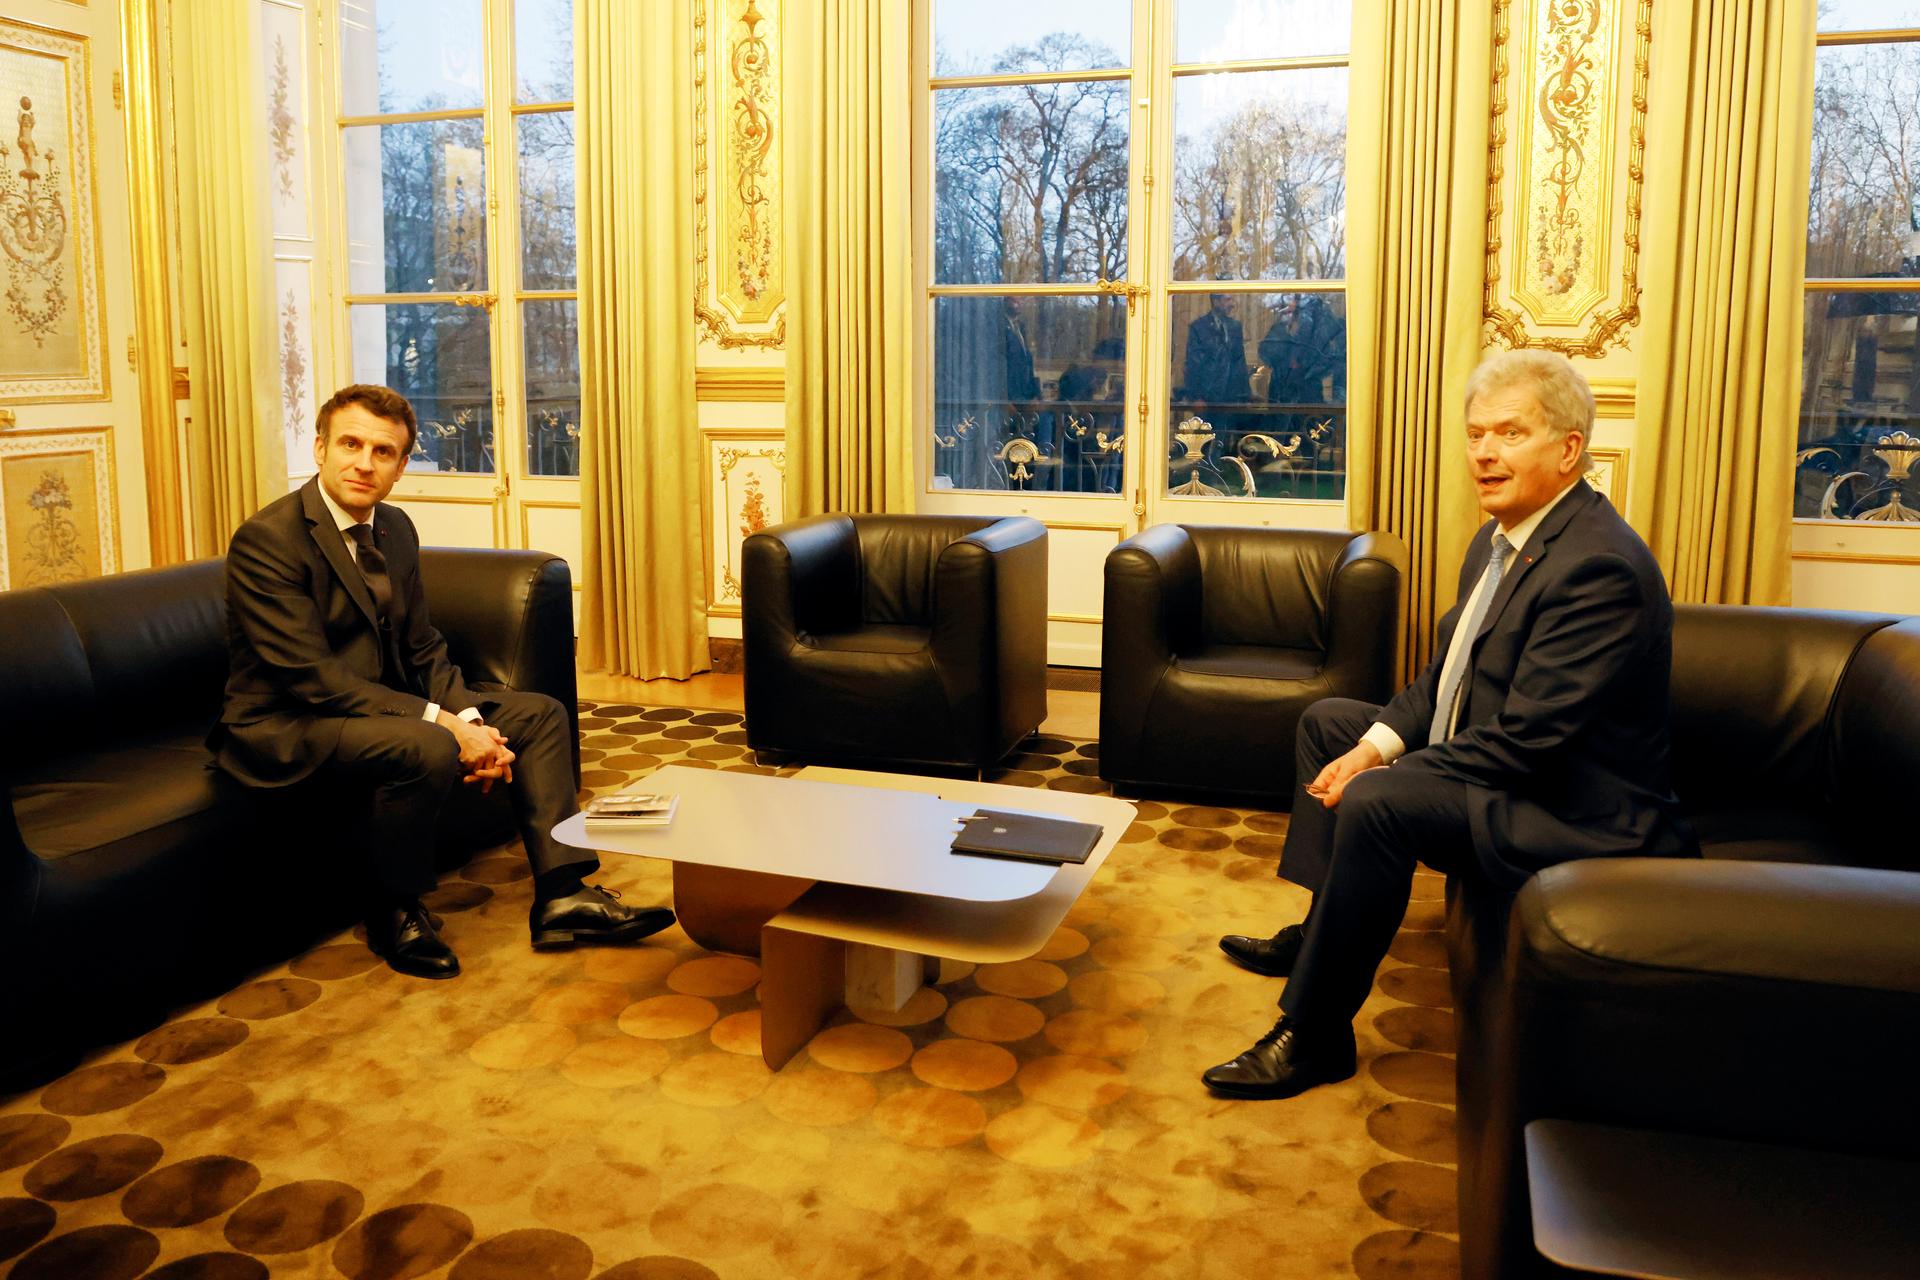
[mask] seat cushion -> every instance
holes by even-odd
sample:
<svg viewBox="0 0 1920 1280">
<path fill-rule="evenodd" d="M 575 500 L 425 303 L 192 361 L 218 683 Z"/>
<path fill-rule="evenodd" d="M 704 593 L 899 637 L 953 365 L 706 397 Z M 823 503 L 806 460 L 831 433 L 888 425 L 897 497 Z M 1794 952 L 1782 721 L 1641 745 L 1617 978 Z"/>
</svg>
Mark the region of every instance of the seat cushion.
<svg viewBox="0 0 1920 1280">
<path fill-rule="evenodd" d="M 40 859 L 55 860 L 109 845 L 136 835 L 168 829 L 198 830 L 218 807 L 238 799 L 238 785 L 211 767 L 211 758 L 196 734 L 182 734 L 46 763 L 18 775 L 12 789 L 13 808 L 25 843 Z"/>
<path fill-rule="evenodd" d="M 1195 674 L 1289 681 L 1308 681 L 1318 678 L 1326 656 L 1315 650 L 1236 644 L 1206 644 L 1194 651 L 1176 656 L 1175 665 L 1181 671 Z"/>
<path fill-rule="evenodd" d="M 817 649 L 835 652 L 901 654 L 918 653 L 927 649 L 931 638 L 931 628 L 901 625 L 883 625 L 875 624 L 853 630 L 804 636 L 802 641 Z"/>
<path fill-rule="evenodd" d="M 1689 815 L 1705 858 L 1714 859 L 1849 866 L 1863 863 L 1857 841 L 1849 839 L 1833 819 L 1801 810 L 1778 807 L 1761 807 L 1749 809 L 1719 810 Z"/>
</svg>

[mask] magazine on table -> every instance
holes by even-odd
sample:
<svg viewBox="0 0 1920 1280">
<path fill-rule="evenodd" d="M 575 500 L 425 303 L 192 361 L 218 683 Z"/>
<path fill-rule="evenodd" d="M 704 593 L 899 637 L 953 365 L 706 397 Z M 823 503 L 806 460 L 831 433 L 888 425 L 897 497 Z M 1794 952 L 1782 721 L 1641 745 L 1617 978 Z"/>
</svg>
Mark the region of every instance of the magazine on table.
<svg viewBox="0 0 1920 1280">
<path fill-rule="evenodd" d="M 588 828 L 626 828 L 669 825 L 677 808 L 677 795 L 640 792 L 623 792 L 594 798 L 584 806 L 583 812 Z"/>
</svg>

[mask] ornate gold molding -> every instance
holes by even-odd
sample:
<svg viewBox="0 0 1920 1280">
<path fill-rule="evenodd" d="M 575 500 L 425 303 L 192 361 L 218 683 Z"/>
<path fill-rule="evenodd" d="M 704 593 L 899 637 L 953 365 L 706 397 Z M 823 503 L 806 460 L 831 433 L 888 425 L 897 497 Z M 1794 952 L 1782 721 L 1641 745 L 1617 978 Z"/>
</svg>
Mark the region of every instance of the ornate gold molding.
<svg viewBox="0 0 1920 1280">
<path fill-rule="evenodd" d="M 693 17 L 695 194 L 695 318 L 704 335 L 724 349 L 750 348 L 781 349 L 786 335 L 780 227 L 779 112 L 780 0 L 696 0 Z M 719 115 L 725 117 L 723 137 L 715 143 L 709 83 L 717 82 Z M 725 15 L 726 34 L 709 43 L 709 8 Z M 713 266 L 716 239 L 725 265 L 724 280 L 716 281 Z M 725 194 L 719 199 L 709 199 L 716 175 Z"/>
<path fill-rule="evenodd" d="M 1609 8 L 1600 0 L 1562 0 L 1548 8 L 1552 42 L 1540 50 L 1541 86 L 1519 123 L 1521 180 L 1527 180 L 1531 160 L 1545 162 L 1536 187 L 1545 189 L 1551 201 L 1537 212 L 1522 209 L 1515 229 L 1527 243 L 1516 243 L 1511 296 L 1528 315 L 1502 306 L 1500 290 L 1506 255 L 1502 186 L 1506 171 L 1512 0 L 1494 0 L 1494 67 L 1491 100 L 1484 317 L 1488 339 L 1511 348 L 1539 348 L 1593 359 L 1626 342 L 1626 330 L 1640 320 L 1638 271 L 1653 0 L 1636 0 L 1622 270 L 1618 305 L 1592 318 L 1583 336 L 1556 336 L 1530 331 L 1528 323 L 1571 326 L 1606 297 L 1580 285 L 1578 264 L 1600 233 L 1591 215 L 1611 216 L 1612 122 L 1618 110 L 1613 93 L 1596 94 L 1591 46 Z M 1520 266 L 1531 249 L 1544 284 Z M 1596 181 L 1582 186 L 1582 176 L 1595 160 L 1603 164 Z M 1595 117 L 1600 121 L 1597 155 L 1588 155 Z M 1539 148 L 1533 145 L 1535 116 L 1547 135 Z M 1527 0 L 1528 15 L 1541 11 Z"/>
<path fill-rule="evenodd" d="M 1604 378 L 1597 377 L 1588 379 L 1595 401 L 1597 418 L 1632 420 L 1635 414 L 1637 401 L 1637 384 L 1633 378 Z"/>
<path fill-rule="evenodd" d="M 784 401 L 784 370 L 780 368 L 708 368 L 696 369 L 696 399 L 701 401 L 762 402 L 780 403 Z"/>
</svg>

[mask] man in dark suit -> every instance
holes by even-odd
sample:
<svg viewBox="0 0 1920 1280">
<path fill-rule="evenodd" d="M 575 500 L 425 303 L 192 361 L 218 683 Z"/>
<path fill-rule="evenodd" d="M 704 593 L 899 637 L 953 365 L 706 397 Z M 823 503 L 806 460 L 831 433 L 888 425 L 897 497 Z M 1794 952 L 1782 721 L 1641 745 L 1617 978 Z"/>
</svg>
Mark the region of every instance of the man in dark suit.
<svg viewBox="0 0 1920 1280">
<path fill-rule="evenodd" d="M 1417 680 L 1383 708 L 1347 699 L 1323 699 L 1303 716 L 1296 741 L 1299 778 L 1280 873 L 1315 894 L 1307 919 L 1265 939 L 1225 936 L 1221 949 L 1244 968 L 1289 979 L 1274 1028 L 1240 1056 L 1204 1072 L 1204 1083 L 1228 1097 L 1282 1098 L 1355 1073 L 1352 1025 L 1405 911 L 1416 861 L 1513 890 L 1541 867 L 1577 857 L 1694 853 L 1694 839 L 1678 816 L 1669 778 L 1669 690 L 1673 612 L 1662 575 L 1648 548 L 1599 493 L 1583 483 L 1594 402 L 1585 380 L 1561 355 L 1519 350 L 1495 356 L 1477 368 L 1468 385 L 1467 438 L 1470 471 L 1488 521 L 1472 540 L 1459 581 L 1459 603 L 1439 621 L 1437 656 Z"/>
<path fill-rule="evenodd" d="M 419 899 L 434 886 L 433 847 L 437 815 L 455 785 L 507 785 L 535 877 L 531 927 L 537 949 L 638 939 L 674 922 L 669 909 L 629 907 L 582 878 L 598 868 L 595 855 L 554 842 L 551 827 L 576 811 L 567 715 L 558 703 L 541 693 L 468 689 L 430 618 L 418 571 L 418 538 L 405 512 L 382 503 L 404 470 L 416 437 L 415 413 L 406 398 L 385 387 L 355 385 L 338 391 L 316 417 L 315 478 L 256 513 L 234 534 L 226 561 L 230 670 L 221 719 L 208 741 L 220 766 L 249 787 L 285 787 L 318 775 L 366 791 L 370 800 L 362 845 L 369 883 L 368 944 L 397 971 L 428 978 L 453 978 L 460 968 Z"/>
<path fill-rule="evenodd" d="M 1240 404 L 1250 399 L 1250 378 L 1241 323 L 1232 314 L 1233 294 L 1217 293 L 1210 295 L 1209 309 L 1188 325 L 1184 364 L 1183 388 L 1185 400 L 1201 404 Z"/>
</svg>

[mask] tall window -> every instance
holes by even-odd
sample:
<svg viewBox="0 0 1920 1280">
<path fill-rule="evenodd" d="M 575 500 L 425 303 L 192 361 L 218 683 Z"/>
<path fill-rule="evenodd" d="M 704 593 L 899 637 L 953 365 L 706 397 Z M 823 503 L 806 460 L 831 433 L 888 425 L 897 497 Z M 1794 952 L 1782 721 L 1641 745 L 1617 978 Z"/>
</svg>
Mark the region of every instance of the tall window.
<svg viewBox="0 0 1920 1280">
<path fill-rule="evenodd" d="M 1920 307 L 1920 0 L 1820 0 L 1812 142 L 1802 406 L 1796 474 L 1795 515 L 1800 518 L 1886 522 L 1920 522 Z"/>
<path fill-rule="evenodd" d="M 1167 460 L 1140 473 L 1166 495 L 1342 500 L 1344 493 L 1346 344 L 1344 307 L 1346 68 L 1351 16 L 1348 0 L 1182 0 L 1171 7 L 1127 0 L 930 0 L 932 161 L 930 238 L 932 487 L 1118 494 L 1127 450 L 1164 447 Z M 1165 425 L 1149 442 L 1143 429 L 1150 412 Z"/>
<path fill-rule="evenodd" d="M 577 476 L 580 425 L 575 254 L 571 0 L 349 0 L 341 5 L 341 130 L 344 182 L 349 352 L 354 379 L 391 385 L 411 398 L 422 422 L 413 467 L 442 473 Z"/>
</svg>

